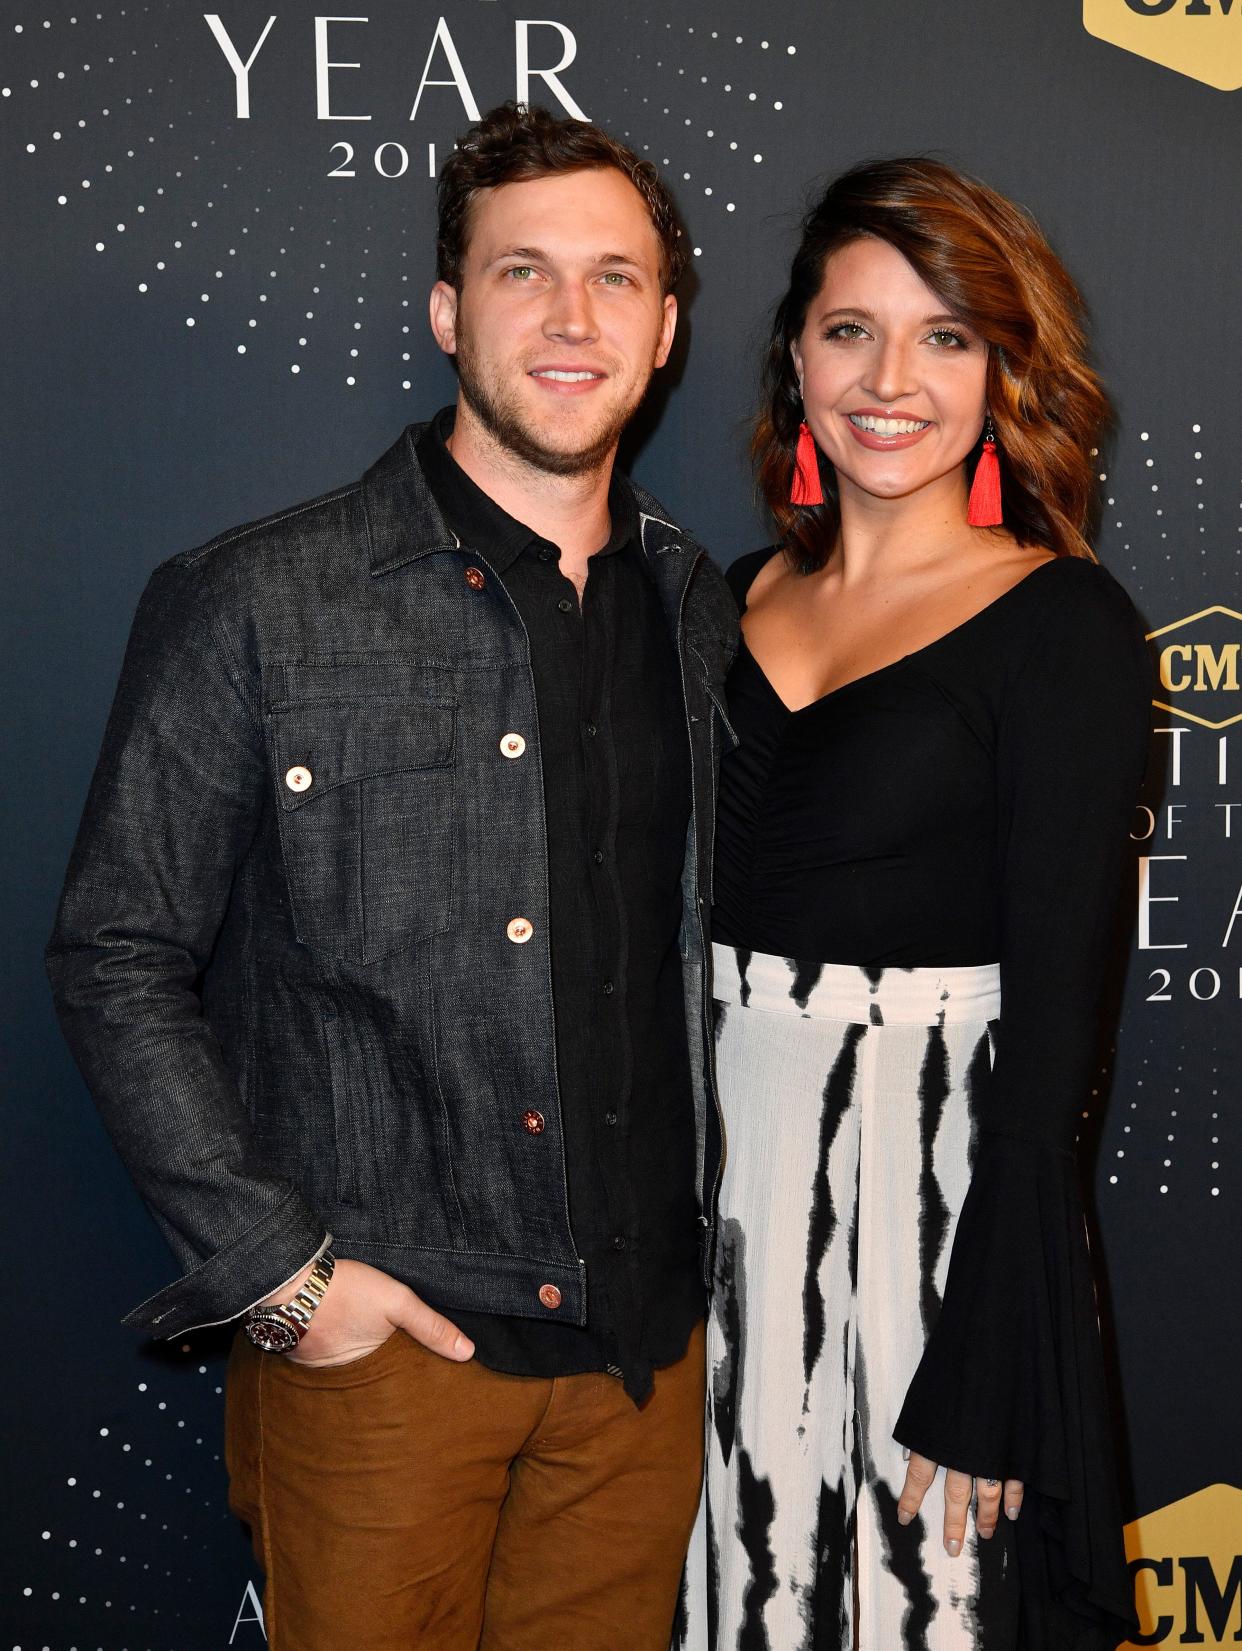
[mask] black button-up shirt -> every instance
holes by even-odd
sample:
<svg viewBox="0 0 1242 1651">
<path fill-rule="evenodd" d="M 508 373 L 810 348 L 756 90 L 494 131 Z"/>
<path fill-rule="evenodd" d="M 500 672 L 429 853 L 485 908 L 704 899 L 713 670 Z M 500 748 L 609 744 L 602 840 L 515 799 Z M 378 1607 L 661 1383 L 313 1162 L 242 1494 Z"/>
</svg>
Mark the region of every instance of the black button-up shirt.
<svg viewBox="0 0 1242 1651">
<path fill-rule="evenodd" d="M 438 507 L 463 544 L 500 578 L 528 633 L 538 715 L 547 827 L 555 1042 L 572 1229 L 588 1274 L 586 1328 L 496 1315 L 453 1313 L 489 1368 L 542 1377 L 605 1369 L 620 1377 L 637 1403 L 650 1391 L 652 1370 L 679 1359 L 704 1306 L 700 1259 L 701 1226 L 694 1189 L 696 1146 L 679 943 L 681 874 L 691 805 L 690 764 L 677 652 L 640 547 L 638 510 L 626 479 L 614 473 L 609 499 L 613 535 L 591 559 L 583 601 L 559 569 L 559 549 L 504 512 L 458 466 L 445 446 L 455 415 L 447 408 L 427 427 L 418 457 Z M 535 1134 L 543 1122 L 529 1112 L 521 1122 Z"/>
</svg>

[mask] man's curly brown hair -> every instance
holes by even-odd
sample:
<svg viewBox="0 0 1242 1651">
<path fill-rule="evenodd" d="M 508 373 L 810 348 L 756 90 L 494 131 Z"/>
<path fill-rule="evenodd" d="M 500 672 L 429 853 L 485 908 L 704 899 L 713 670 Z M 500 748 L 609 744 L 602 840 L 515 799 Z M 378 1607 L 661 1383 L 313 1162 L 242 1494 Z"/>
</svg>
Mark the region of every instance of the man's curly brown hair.
<svg viewBox="0 0 1242 1651">
<path fill-rule="evenodd" d="M 543 109 L 508 102 L 493 109 L 466 132 L 442 168 L 438 184 L 437 277 L 459 290 L 469 238 L 471 207 L 480 192 L 511 183 L 591 169 L 614 168 L 629 179 L 645 203 L 661 248 L 661 282 L 665 294 L 675 287 L 686 266 L 685 239 L 671 194 L 654 167 L 593 123 L 557 117 Z"/>
</svg>

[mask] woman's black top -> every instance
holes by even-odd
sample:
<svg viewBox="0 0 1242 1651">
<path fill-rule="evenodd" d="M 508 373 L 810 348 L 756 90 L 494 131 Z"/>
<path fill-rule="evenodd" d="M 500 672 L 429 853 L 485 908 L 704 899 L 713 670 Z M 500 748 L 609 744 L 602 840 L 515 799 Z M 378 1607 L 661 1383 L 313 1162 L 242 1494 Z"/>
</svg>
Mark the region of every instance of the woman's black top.
<svg viewBox="0 0 1242 1651">
<path fill-rule="evenodd" d="M 1061 557 L 1039 565 L 1010 590 L 942 638 L 791 713 L 743 642 L 728 681 L 728 712 L 739 743 L 722 761 L 712 936 L 727 944 L 804 961 L 902 968 L 1000 963 L 1002 1006 L 988 1095 L 940 1312 L 894 1433 L 900 1442 L 936 1461 L 984 1477 L 1020 1477 L 1030 1488 L 1017 1530 L 1029 1651 L 1111 1645 L 1133 1626 L 1096 1314 L 1073 1146 L 1098 1071 L 1101 997 L 1148 735 L 1151 682 L 1143 631 L 1126 593 L 1097 563 Z M 739 608 L 771 549 L 740 558 L 727 573 Z"/>
</svg>

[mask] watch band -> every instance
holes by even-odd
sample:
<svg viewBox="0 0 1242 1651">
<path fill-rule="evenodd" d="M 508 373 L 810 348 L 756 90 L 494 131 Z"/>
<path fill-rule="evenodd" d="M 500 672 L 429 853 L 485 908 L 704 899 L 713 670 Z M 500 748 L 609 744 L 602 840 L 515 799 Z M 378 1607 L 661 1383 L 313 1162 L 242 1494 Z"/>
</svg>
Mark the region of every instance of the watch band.
<svg viewBox="0 0 1242 1651">
<path fill-rule="evenodd" d="M 335 1258 L 330 1250 L 325 1250 L 302 1285 L 289 1302 L 249 1308 L 243 1319 L 243 1327 L 249 1340 L 263 1351 L 285 1353 L 297 1347 L 309 1328 L 312 1316 L 320 1303 L 332 1278 L 335 1266 Z"/>
</svg>

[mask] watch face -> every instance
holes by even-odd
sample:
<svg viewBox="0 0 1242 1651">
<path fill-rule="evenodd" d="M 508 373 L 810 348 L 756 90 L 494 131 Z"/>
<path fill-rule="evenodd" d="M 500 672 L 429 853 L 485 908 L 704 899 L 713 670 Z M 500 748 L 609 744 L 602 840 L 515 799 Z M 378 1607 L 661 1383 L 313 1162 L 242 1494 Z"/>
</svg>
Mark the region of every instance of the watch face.
<svg viewBox="0 0 1242 1651">
<path fill-rule="evenodd" d="M 254 1345 L 264 1351 L 284 1353 L 296 1347 L 300 1339 L 293 1327 L 286 1322 L 263 1318 L 257 1318 L 245 1324 L 246 1333 Z"/>
</svg>

